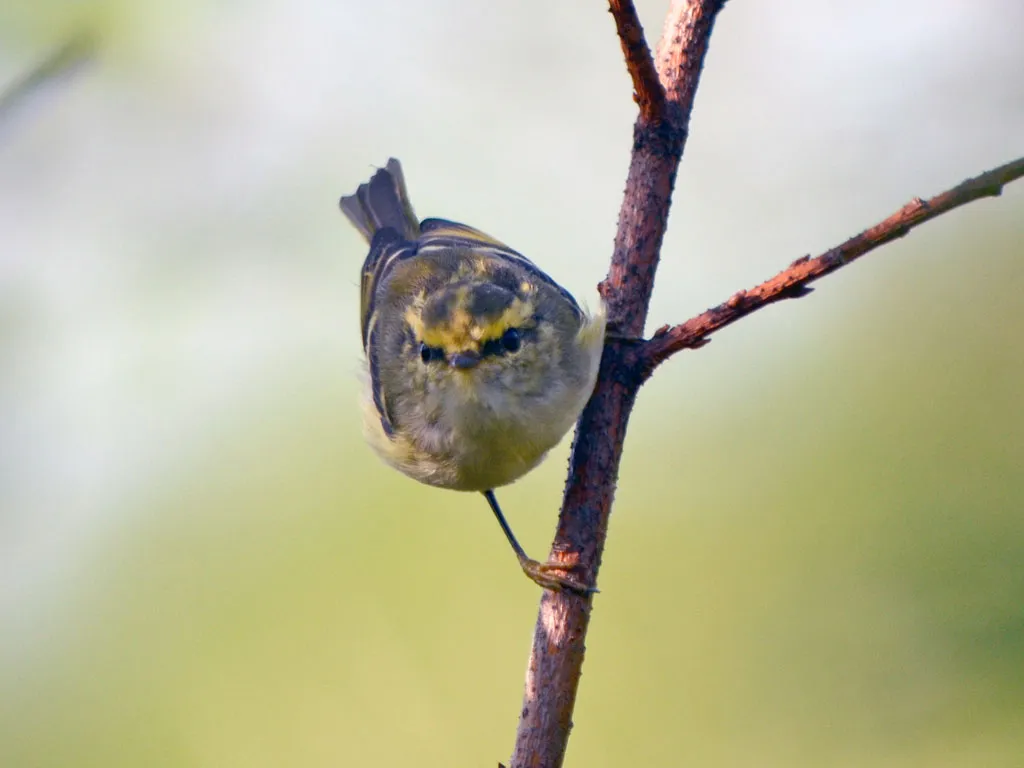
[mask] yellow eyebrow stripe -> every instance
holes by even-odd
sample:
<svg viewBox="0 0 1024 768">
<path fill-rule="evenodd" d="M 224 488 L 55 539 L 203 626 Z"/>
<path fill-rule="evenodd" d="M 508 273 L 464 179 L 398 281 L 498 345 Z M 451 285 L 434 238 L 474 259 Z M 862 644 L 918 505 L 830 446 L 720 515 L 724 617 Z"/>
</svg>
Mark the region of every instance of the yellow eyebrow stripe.
<svg viewBox="0 0 1024 768">
<path fill-rule="evenodd" d="M 509 250 L 508 246 L 495 238 L 477 229 L 464 224 L 442 219 L 426 219 L 422 224 L 421 234 L 419 241 L 424 244 L 435 238 L 447 238 L 464 239 L 476 243 L 494 246 Z"/>
</svg>

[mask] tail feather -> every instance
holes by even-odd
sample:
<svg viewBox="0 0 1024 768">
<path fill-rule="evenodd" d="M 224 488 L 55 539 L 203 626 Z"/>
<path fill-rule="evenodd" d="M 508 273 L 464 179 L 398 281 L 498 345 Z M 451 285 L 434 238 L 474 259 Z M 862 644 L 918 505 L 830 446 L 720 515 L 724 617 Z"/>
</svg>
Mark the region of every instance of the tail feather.
<svg viewBox="0 0 1024 768">
<path fill-rule="evenodd" d="M 414 240 L 420 235 L 420 226 L 409 199 L 401 166 L 397 159 L 390 158 L 384 168 L 378 170 L 368 182 L 360 185 L 354 194 L 342 197 L 339 204 L 342 211 L 368 242 L 372 240 L 374 233 L 385 228 L 393 229 L 406 239 Z"/>
</svg>

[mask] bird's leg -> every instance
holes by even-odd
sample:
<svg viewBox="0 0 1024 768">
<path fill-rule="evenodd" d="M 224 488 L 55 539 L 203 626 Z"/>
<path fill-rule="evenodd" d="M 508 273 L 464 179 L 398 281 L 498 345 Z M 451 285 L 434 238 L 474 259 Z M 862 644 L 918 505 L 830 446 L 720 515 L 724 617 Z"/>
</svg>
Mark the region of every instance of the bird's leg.
<svg viewBox="0 0 1024 768">
<path fill-rule="evenodd" d="M 571 576 L 559 572 L 570 571 L 578 567 L 578 564 L 553 562 L 542 563 L 528 557 L 514 535 L 499 506 L 492 489 L 482 492 L 516 555 L 524 574 L 543 588 L 555 590 L 568 590 L 577 594 L 586 595 L 598 592 L 597 588 L 589 587 Z"/>
</svg>

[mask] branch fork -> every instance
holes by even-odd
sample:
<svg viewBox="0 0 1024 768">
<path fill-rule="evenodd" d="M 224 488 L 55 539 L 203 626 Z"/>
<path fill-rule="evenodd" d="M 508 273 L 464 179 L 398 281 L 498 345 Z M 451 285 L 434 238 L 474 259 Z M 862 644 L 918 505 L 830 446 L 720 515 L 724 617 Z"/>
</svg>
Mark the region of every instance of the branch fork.
<svg viewBox="0 0 1024 768">
<path fill-rule="evenodd" d="M 649 340 L 642 337 L 678 166 L 685 146 L 691 111 L 714 22 L 725 0 L 672 0 L 655 63 L 631 0 L 609 0 L 638 108 L 631 161 L 608 275 L 598 288 L 608 307 L 609 334 L 596 387 L 578 422 L 552 553 L 577 559 L 576 573 L 589 585 L 596 584 L 628 420 L 639 389 L 661 363 L 682 349 L 697 349 L 709 343 L 713 333 L 770 304 L 809 295 L 815 281 L 938 216 L 974 200 L 1000 194 L 1004 185 L 1024 176 L 1024 157 L 999 166 L 929 199 L 915 198 L 889 217 L 817 257 L 801 256 L 773 277 L 752 288 L 737 291 L 720 304 L 680 324 L 660 327 Z M 592 596 L 546 591 L 542 595 L 529 661 L 511 768 L 555 768 L 563 763 L 584 655 L 584 644 L 592 607 Z"/>
</svg>

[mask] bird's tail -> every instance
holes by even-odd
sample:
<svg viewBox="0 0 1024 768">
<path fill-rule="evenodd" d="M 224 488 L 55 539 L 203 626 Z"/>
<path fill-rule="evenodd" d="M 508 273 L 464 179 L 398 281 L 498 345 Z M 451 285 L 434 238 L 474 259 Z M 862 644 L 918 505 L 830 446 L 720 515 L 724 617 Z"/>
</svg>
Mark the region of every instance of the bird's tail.
<svg viewBox="0 0 1024 768">
<path fill-rule="evenodd" d="M 360 185 L 354 194 L 340 198 L 340 209 L 369 243 L 377 231 L 386 228 L 394 229 L 406 240 L 414 240 L 420 235 L 420 227 L 408 196 L 401 166 L 397 159 L 390 158 L 384 168 L 377 170 L 368 182 Z"/>
</svg>

